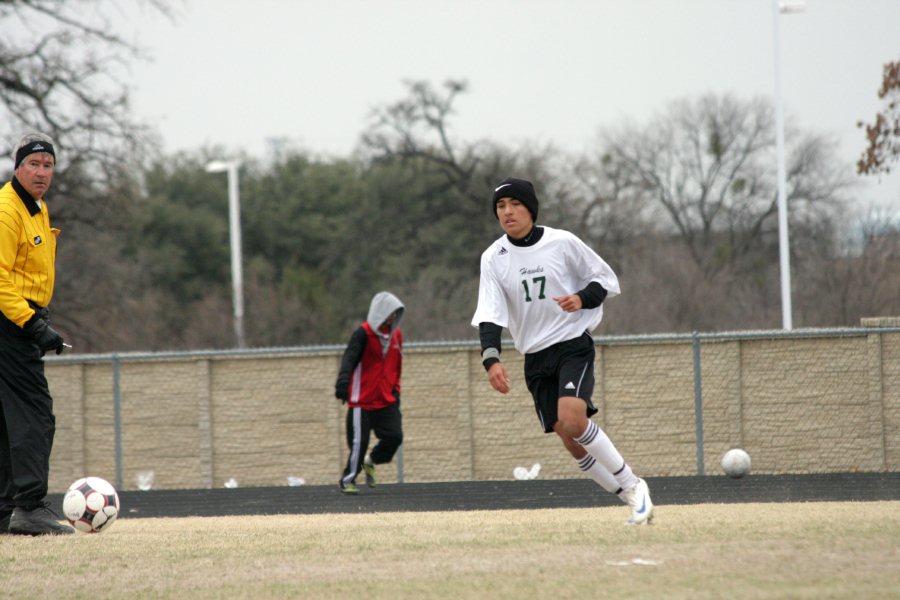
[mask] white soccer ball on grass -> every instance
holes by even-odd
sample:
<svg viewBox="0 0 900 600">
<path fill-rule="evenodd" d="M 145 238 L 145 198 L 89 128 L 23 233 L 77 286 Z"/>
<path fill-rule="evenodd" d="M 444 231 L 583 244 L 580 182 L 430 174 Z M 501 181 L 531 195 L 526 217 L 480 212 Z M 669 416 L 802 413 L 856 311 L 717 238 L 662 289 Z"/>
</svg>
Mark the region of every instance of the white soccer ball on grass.
<svg viewBox="0 0 900 600">
<path fill-rule="evenodd" d="M 120 510 L 120 501 L 114 486 L 104 479 L 97 477 L 85 477 L 77 480 L 71 484 L 63 499 L 63 512 L 66 518 L 76 530 L 85 533 L 99 533 L 109 528 L 116 520 Z"/>
<path fill-rule="evenodd" d="M 740 478 L 748 474 L 751 469 L 751 459 L 748 453 L 742 449 L 738 448 L 733 448 L 726 452 L 721 459 L 721 466 L 724 472 L 729 476 L 733 478 Z"/>
</svg>

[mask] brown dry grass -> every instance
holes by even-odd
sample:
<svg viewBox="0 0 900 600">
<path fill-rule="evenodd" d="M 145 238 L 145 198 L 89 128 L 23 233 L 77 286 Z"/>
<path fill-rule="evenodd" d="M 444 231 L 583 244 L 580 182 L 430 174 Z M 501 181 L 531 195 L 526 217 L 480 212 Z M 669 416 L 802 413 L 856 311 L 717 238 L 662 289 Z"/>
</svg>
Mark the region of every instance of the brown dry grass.
<svg viewBox="0 0 900 600">
<path fill-rule="evenodd" d="M 625 508 L 568 509 L 472 512 L 349 514 L 173 519 L 123 519 L 103 534 L 45 538 L 0 537 L 0 598 L 366 598 L 370 599 L 563 598 L 736 598 L 883 599 L 900 595 L 900 502 L 752 504 L 659 506 L 657 523 L 649 527 L 624 527 Z"/>
</svg>

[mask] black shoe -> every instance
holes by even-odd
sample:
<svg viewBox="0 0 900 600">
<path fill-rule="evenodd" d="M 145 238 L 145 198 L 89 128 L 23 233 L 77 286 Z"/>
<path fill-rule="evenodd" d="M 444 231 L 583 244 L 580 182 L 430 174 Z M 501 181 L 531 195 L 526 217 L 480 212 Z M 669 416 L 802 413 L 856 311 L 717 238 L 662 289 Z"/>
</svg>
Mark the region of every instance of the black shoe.
<svg viewBox="0 0 900 600">
<path fill-rule="evenodd" d="M 12 511 L 10 510 L 4 510 L 0 512 L 0 535 L 8 534 L 10 518 Z"/>
<path fill-rule="evenodd" d="M 29 535 L 33 536 L 46 535 L 59 535 L 74 534 L 74 529 L 68 526 L 59 523 L 59 518 L 49 507 L 47 503 L 42 503 L 30 510 L 17 506 L 13 511 L 9 520 L 9 533 L 15 535 Z"/>
</svg>

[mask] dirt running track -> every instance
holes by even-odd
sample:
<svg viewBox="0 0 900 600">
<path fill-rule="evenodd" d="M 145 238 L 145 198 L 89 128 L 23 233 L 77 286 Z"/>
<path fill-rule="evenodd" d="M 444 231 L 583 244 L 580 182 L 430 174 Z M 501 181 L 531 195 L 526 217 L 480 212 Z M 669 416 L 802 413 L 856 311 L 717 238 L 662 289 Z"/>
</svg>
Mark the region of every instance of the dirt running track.
<svg viewBox="0 0 900 600">
<path fill-rule="evenodd" d="M 588 479 L 538 480 L 527 481 L 495 481 L 385 484 L 370 489 L 361 484 L 358 496 L 342 496 L 337 485 L 319 486 L 132 491 L 121 492 L 122 517 L 173 517 L 266 514 L 373 513 L 379 512 L 571 508 L 618 505 L 619 501 Z M 900 473 L 886 473 L 843 473 L 804 475 L 751 475 L 741 479 L 732 479 L 722 476 L 692 477 L 647 477 L 655 505 L 708 503 L 854 501 L 900 500 Z M 53 508 L 61 513 L 61 493 L 48 496 Z"/>
</svg>

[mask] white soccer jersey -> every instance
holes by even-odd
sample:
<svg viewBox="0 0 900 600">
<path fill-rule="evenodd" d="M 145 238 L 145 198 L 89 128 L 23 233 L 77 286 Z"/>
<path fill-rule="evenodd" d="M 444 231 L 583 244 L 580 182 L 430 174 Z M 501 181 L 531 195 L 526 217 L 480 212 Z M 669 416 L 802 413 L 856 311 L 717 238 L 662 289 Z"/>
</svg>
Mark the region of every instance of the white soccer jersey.
<svg viewBox="0 0 900 600">
<path fill-rule="evenodd" d="M 537 352 L 556 343 L 576 338 L 598 326 L 602 318 L 603 306 L 567 313 L 552 298 L 576 293 L 594 280 L 603 286 L 611 297 L 620 294 L 618 279 L 610 266 L 582 241 L 570 232 L 544 226 L 542 238 L 534 246 L 522 247 L 511 244 L 505 235 L 494 242 L 481 256 L 481 272 L 477 307 L 471 323 L 475 328 L 482 322 L 490 322 L 508 328 L 517 349 L 523 354 Z"/>
</svg>

